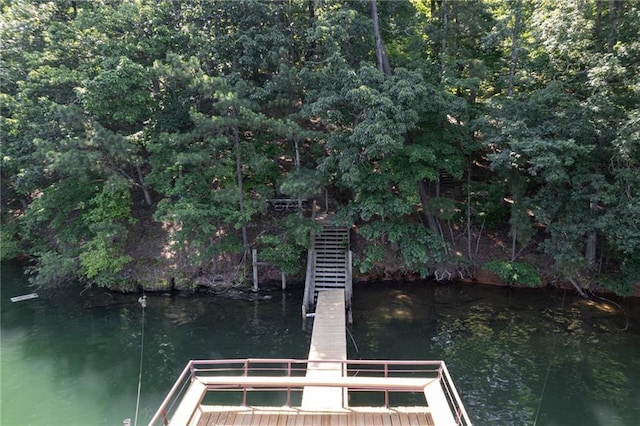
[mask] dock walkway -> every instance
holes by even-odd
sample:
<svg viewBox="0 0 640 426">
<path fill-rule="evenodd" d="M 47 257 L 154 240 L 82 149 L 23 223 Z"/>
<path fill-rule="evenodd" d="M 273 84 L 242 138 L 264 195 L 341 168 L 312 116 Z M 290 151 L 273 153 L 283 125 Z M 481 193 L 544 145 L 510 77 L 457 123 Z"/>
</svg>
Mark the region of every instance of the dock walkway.
<svg viewBox="0 0 640 426">
<path fill-rule="evenodd" d="M 344 290 L 325 290 L 319 292 L 312 336 L 308 358 L 309 362 L 307 368 L 306 377 L 310 379 L 321 378 L 335 378 L 339 380 L 344 376 L 343 367 L 344 363 L 338 362 L 312 362 L 326 360 L 347 361 L 346 344 L 345 301 Z M 344 389 L 339 387 L 316 387 L 308 386 L 304 388 L 301 408 L 307 410 L 332 410 L 341 409 L 346 406 L 345 401 Z"/>
</svg>

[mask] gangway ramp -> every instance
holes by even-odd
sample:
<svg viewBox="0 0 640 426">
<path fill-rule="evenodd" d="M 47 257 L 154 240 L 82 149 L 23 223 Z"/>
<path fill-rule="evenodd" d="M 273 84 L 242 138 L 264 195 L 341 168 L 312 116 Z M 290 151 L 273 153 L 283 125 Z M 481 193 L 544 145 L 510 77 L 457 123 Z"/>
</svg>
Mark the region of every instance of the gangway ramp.
<svg viewBox="0 0 640 426">
<path fill-rule="evenodd" d="M 343 369 L 347 356 L 345 313 L 345 298 L 343 289 L 336 290 L 326 290 L 319 292 L 308 359 L 306 377 L 310 379 L 327 379 L 336 378 L 337 383 L 344 375 Z M 303 392 L 301 407 L 306 410 L 328 411 L 342 409 L 345 405 L 345 390 L 341 387 L 323 387 L 305 386 Z"/>
</svg>

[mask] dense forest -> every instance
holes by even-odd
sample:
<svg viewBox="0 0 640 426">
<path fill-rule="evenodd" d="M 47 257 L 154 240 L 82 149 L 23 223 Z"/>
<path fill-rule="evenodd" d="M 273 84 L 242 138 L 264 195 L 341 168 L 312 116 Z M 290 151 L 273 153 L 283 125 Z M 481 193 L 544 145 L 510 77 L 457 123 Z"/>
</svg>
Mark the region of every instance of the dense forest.
<svg viewBox="0 0 640 426">
<path fill-rule="evenodd" d="M 627 296 L 640 279 L 640 2 L 617 0 L 397 0 L 190 0 L 68 0 L 48 1 L 2 0 L 0 80 L 2 148 L 2 259 L 25 258 L 33 285 L 54 286 L 72 282 L 129 290 L 140 288 L 191 288 L 220 280 L 241 283 L 251 265 L 247 253 L 255 246 L 263 259 L 288 274 L 303 274 L 305 254 L 313 224 L 308 211 L 312 200 L 352 228 L 355 267 L 361 274 L 389 272 L 448 278 L 473 278 L 479 269 L 492 271 L 510 284 L 572 283 L 580 293 L 601 288 Z M 300 210 L 276 211 L 271 199 L 302 199 Z"/>
</svg>

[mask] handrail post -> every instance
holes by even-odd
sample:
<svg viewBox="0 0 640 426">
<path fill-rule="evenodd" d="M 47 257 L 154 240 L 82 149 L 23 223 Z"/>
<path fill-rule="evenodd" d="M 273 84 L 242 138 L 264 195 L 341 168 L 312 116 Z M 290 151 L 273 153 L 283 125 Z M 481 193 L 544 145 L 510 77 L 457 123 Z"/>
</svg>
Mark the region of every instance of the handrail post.
<svg viewBox="0 0 640 426">
<path fill-rule="evenodd" d="M 348 249 L 347 254 L 347 273 L 346 282 L 345 295 L 347 311 L 347 321 L 349 325 L 353 325 L 352 302 L 352 296 L 353 292 L 352 285 L 352 251 Z"/>
<path fill-rule="evenodd" d="M 305 285 L 305 291 L 303 297 L 303 319 L 306 319 L 306 314 L 309 310 L 312 298 L 314 275 L 313 270 L 314 270 L 313 266 L 315 257 L 315 251 L 313 247 L 311 247 L 308 252 L 307 261 L 307 267 Z"/>
<path fill-rule="evenodd" d="M 291 387 L 289 386 L 287 386 L 287 398 L 286 405 L 287 407 L 291 407 Z M 291 377 L 291 360 L 287 360 L 287 377 Z"/>
<path fill-rule="evenodd" d="M 305 281 L 305 288 L 303 296 L 302 312 L 303 326 L 304 329 L 304 322 L 311 306 L 313 299 L 315 280 L 314 272 L 315 254 L 314 242 L 315 232 L 312 228 L 310 235 L 311 246 L 308 251 L 307 260 L 307 265 Z M 311 219 L 315 224 L 316 214 L 316 202 L 314 199 L 312 207 Z"/>
<path fill-rule="evenodd" d="M 389 393 L 388 389 L 385 389 L 384 393 L 385 399 L 385 408 L 389 409 Z M 384 364 L 384 377 L 387 378 L 388 376 L 388 364 L 386 361 Z"/>
<path fill-rule="evenodd" d="M 251 249 L 252 257 L 252 262 L 253 284 L 253 291 L 258 291 L 259 289 L 259 283 L 258 264 L 258 260 L 257 247 L 256 249 L 255 247 Z"/>
</svg>

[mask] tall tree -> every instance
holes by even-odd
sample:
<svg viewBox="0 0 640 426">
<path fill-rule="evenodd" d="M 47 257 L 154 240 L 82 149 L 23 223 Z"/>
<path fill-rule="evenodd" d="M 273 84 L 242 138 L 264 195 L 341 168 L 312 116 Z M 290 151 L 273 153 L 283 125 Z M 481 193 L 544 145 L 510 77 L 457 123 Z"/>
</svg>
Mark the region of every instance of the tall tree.
<svg viewBox="0 0 640 426">
<path fill-rule="evenodd" d="M 373 26 L 373 30 L 375 43 L 376 63 L 378 70 L 384 73 L 388 78 L 392 72 L 384 41 L 381 34 L 378 13 L 377 0 L 370 0 L 371 6 L 371 15 Z"/>
</svg>

